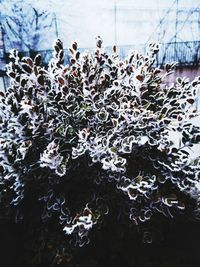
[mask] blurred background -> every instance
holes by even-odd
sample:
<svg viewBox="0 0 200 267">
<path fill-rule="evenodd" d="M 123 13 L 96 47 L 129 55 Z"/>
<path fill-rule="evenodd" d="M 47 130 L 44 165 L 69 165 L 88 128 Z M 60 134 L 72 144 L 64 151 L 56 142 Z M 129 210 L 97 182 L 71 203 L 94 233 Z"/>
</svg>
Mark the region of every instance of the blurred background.
<svg viewBox="0 0 200 267">
<path fill-rule="evenodd" d="M 1 23 L 4 30 L 4 37 L 6 48 L 8 50 L 16 46 L 19 49 L 27 50 L 32 49 L 36 50 L 51 49 L 51 44 L 57 36 L 61 37 L 67 48 L 72 40 L 76 39 L 81 47 L 90 47 L 94 46 L 94 40 L 95 36 L 100 35 L 103 39 L 105 45 L 113 45 L 113 43 L 122 46 L 140 44 L 145 44 L 152 39 L 164 43 L 174 42 L 197 41 L 200 33 L 200 0 L 143 0 L 139 1 L 135 0 L 62 0 L 43 0 L 39 1 L 33 0 L 0 0 L 1 6 L 0 5 L 1 14 Z"/>
<path fill-rule="evenodd" d="M 178 61 L 178 66 L 175 74 L 171 76 L 167 82 L 173 82 L 177 76 L 187 76 L 191 79 L 198 75 L 199 70 L 200 50 L 200 0 L 125 0 L 42 0 L 38 1 L 34 0 L 0 0 L 0 86 L 5 90 L 5 82 L 3 78 L 5 75 L 5 65 L 8 60 L 8 54 L 10 50 L 14 48 L 19 50 L 24 56 L 33 55 L 37 52 L 41 54 L 45 63 L 47 64 L 52 55 L 52 45 L 55 39 L 59 37 L 63 41 L 66 52 L 72 41 L 77 41 L 80 49 L 89 49 L 95 46 L 95 37 L 99 35 L 103 38 L 104 46 L 108 49 L 114 44 L 118 46 L 118 51 L 121 57 L 125 57 L 130 49 L 136 49 L 143 52 L 146 48 L 148 43 L 152 41 L 157 41 L 161 44 L 159 53 L 156 60 L 156 64 L 162 66 L 167 62 Z"/>
</svg>

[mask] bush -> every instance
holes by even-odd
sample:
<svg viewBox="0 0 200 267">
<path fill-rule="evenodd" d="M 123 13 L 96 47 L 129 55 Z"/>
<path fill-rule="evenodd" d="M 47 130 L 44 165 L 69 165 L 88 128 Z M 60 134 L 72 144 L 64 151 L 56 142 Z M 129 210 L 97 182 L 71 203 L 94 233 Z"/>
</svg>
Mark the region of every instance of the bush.
<svg viewBox="0 0 200 267">
<path fill-rule="evenodd" d="M 200 77 L 191 82 L 178 78 L 176 84 L 169 87 L 164 84 L 165 77 L 171 73 L 176 64 L 167 64 L 163 70 L 154 66 L 155 57 L 160 49 L 156 43 L 150 45 L 146 55 L 132 51 L 126 59 L 122 60 L 118 57 L 115 45 L 110 55 L 102 47 L 102 40 L 98 36 L 96 50 L 92 53 L 80 53 L 75 42 L 70 49 L 71 57 L 69 65 L 64 65 L 63 44 L 58 39 L 54 46 L 54 58 L 49 62 L 48 71 L 41 64 L 41 56 L 37 55 L 34 59 L 25 57 L 21 59 L 15 49 L 10 54 L 11 61 L 7 68 L 10 79 L 10 86 L 5 94 L 0 94 L 0 107 L 1 213 L 18 221 L 27 221 L 30 228 L 39 233 L 37 242 L 41 244 L 41 235 L 45 241 L 41 251 L 46 251 L 52 260 L 56 253 L 55 262 L 66 264 L 73 261 L 73 254 L 82 246 L 89 243 L 90 238 L 95 244 L 95 239 L 106 224 L 121 222 L 125 227 L 138 229 L 148 221 L 156 221 L 157 215 L 172 218 L 177 214 L 191 214 L 198 209 L 198 195 L 197 191 L 199 172 L 199 164 L 190 163 L 189 149 L 200 140 L 199 127 L 192 125 L 191 118 L 198 115 L 194 106 Z M 143 233 L 143 242 L 151 243 L 154 235 L 146 229 Z M 32 249 L 33 267 L 40 261 L 38 254 Z M 171 138 L 171 133 L 177 133 L 178 143 Z"/>
</svg>

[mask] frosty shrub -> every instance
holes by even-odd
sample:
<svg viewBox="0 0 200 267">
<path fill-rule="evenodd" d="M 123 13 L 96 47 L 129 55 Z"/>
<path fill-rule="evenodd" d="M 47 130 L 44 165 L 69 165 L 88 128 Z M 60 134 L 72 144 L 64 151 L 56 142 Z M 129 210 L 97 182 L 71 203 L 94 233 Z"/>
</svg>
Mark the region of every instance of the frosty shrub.
<svg viewBox="0 0 200 267">
<path fill-rule="evenodd" d="M 79 53 L 76 41 L 70 48 L 71 57 L 69 65 L 64 65 L 63 44 L 58 39 L 54 46 L 54 57 L 49 63 L 48 70 L 42 67 L 40 54 L 33 59 L 25 57 L 20 59 L 17 51 L 13 50 L 10 55 L 11 61 L 7 68 L 7 72 L 10 78 L 10 86 L 5 94 L 0 93 L 0 137 L 1 209 L 7 214 L 14 214 L 17 220 L 25 219 L 27 210 L 37 207 L 35 214 L 40 224 L 55 223 L 71 246 L 82 246 L 88 243 L 91 235 L 95 235 L 110 216 L 115 220 L 122 220 L 138 227 L 159 214 L 173 218 L 176 214 L 191 213 L 198 210 L 198 194 L 196 189 L 199 182 L 199 164 L 191 164 L 188 150 L 200 140 L 200 129 L 191 123 L 191 118 L 197 116 L 194 103 L 200 83 L 200 77 L 191 82 L 186 79 L 178 78 L 176 84 L 171 86 L 165 85 L 164 80 L 172 71 L 174 64 L 167 64 L 163 70 L 154 66 L 155 57 L 159 50 L 157 43 L 150 44 L 147 53 L 143 55 L 133 50 L 125 60 L 120 59 L 114 45 L 112 54 L 107 52 L 102 48 L 102 39 L 98 38 L 94 53 Z M 144 242 L 151 242 L 151 236 L 144 232 Z M 173 132 L 177 134 L 178 144 L 170 137 Z"/>
</svg>

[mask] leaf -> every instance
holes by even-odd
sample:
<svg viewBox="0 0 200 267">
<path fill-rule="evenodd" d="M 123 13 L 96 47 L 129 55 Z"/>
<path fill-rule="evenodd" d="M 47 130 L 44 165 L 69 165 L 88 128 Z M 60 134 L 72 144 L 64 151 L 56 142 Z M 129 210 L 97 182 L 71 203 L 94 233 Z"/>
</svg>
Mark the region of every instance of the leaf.
<svg viewBox="0 0 200 267">
<path fill-rule="evenodd" d="M 63 48 L 63 44 L 61 40 L 59 39 L 57 39 L 56 45 L 58 46 L 61 51 Z"/>
<path fill-rule="evenodd" d="M 179 85 L 180 83 L 181 85 L 182 81 L 181 77 L 177 77 L 176 81 Z"/>
<path fill-rule="evenodd" d="M 89 83 L 92 83 L 94 78 L 94 75 L 92 75 L 94 74 L 90 75 L 88 81 L 89 79 Z"/>
<path fill-rule="evenodd" d="M 113 52 L 116 53 L 116 46 L 115 44 L 112 48 Z"/>
<path fill-rule="evenodd" d="M 41 63 L 41 55 L 39 54 L 37 54 L 34 60 L 34 64 L 37 66 L 39 66 Z"/>
<path fill-rule="evenodd" d="M 112 65 L 112 61 L 109 57 L 108 59 L 108 64 L 111 65 Z"/>
<path fill-rule="evenodd" d="M 155 76 L 156 75 L 160 73 L 162 71 L 160 69 L 156 68 L 154 71 Z"/>
<path fill-rule="evenodd" d="M 182 153 L 183 153 L 187 155 L 191 154 L 189 152 L 182 149 L 181 152 Z"/>
<path fill-rule="evenodd" d="M 15 81 L 19 83 L 20 81 L 20 75 L 16 75 L 15 80 Z"/>
<path fill-rule="evenodd" d="M 58 55 L 58 52 L 59 54 L 60 49 L 57 45 L 54 45 L 54 49 Z"/>
<path fill-rule="evenodd" d="M 27 58 L 27 60 L 26 60 L 28 65 L 32 68 L 33 66 L 33 60 L 31 58 Z"/>
<path fill-rule="evenodd" d="M 22 79 L 21 82 L 21 86 L 24 87 L 26 85 L 27 81 L 26 79 Z"/>
<path fill-rule="evenodd" d="M 73 55 L 74 54 L 74 50 L 70 48 L 69 49 L 70 53 Z"/>
<path fill-rule="evenodd" d="M 26 63 L 22 63 L 21 65 L 23 70 L 27 73 L 30 74 L 32 73 L 32 68 Z"/>
<path fill-rule="evenodd" d="M 96 46 L 99 48 L 103 47 L 102 46 L 103 41 L 102 40 L 100 36 L 99 35 L 96 39 L 97 41 L 96 42 Z"/>
<path fill-rule="evenodd" d="M 62 93 L 60 92 L 54 97 L 56 98 L 54 98 L 57 103 L 61 98 L 62 97 Z"/>
<path fill-rule="evenodd" d="M 164 123 L 167 124 L 168 124 L 172 121 L 169 119 L 164 119 Z"/>
<path fill-rule="evenodd" d="M 179 209 L 184 210 L 185 208 L 185 207 L 184 203 L 183 203 L 179 201 L 177 205 L 177 206 Z"/>
<path fill-rule="evenodd" d="M 66 84 L 65 83 L 65 81 L 63 77 L 59 76 L 58 79 L 59 83 L 62 85 Z"/>
<path fill-rule="evenodd" d="M 140 81 L 142 82 L 144 79 L 143 75 L 137 75 L 136 78 Z"/>
<path fill-rule="evenodd" d="M 78 43 L 74 42 L 72 44 L 73 51 L 74 49 L 76 52 L 77 48 L 77 44 Z"/>
<path fill-rule="evenodd" d="M 114 82 L 113 82 L 115 86 L 118 86 L 119 84 L 119 82 L 115 80 Z"/>
<path fill-rule="evenodd" d="M 10 78 L 15 78 L 16 77 L 16 73 L 12 72 L 8 72 L 8 74 L 7 72 L 8 76 L 12 77 Z"/>
<path fill-rule="evenodd" d="M 194 99 L 187 99 L 186 101 L 191 104 L 193 104 L 194 103 Z"/>
<path fill-rule="evenodd" d="M 196 86 L 198 83 L 199 82 L 195 81 L 192 83 L 192 86 Z"/>
<path fill-rule="evenodd" d="M 78 51 L 75 56 L 76 60 L 78 60 L 80 56 L 80 52 Z"/>
<path fill-rule="evenodd" d="M 170 64 L 166 64 L 165 67 L 165 69 L 168 73 L 171 69 L 171 68 Z"/>
<path fill-rule="evenodd" d="M 37 82 L 42 86 L 44 86 L 44 76 L 43 75 L 39 75 L 37 78 Z"/>
<path fill-rule="evenodd" d="M 118 150 L 117 147 L 111 147 L 110 150 L 111 152 L 116 153 L 117 153 Z"/>
<path fill-rule="evenodd" d="M 71 64 L 75 64 L 76 62 L 76 60 L 72 58 L 70 60 Z"/>
<path fill-rule="evenodd" d="M 61 49 L 58 55 L 59 60 L 63 62 L 64 60 L 64 51 L 62 50 Z"/>
</svg>

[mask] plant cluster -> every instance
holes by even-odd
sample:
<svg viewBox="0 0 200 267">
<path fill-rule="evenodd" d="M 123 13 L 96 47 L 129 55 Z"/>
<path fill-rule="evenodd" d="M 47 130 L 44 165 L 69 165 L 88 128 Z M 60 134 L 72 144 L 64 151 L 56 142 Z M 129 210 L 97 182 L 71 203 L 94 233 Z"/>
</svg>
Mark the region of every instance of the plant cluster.
<svg viewBox="0 0 200 267">
<path fill-rule="evenodd" d="M 200 141 L 200 129 L 192 124 L 191 118 L 198 115 L 194 105 L 200 83 L 200 77 L 191 82 L 186 79 L 178 78 L 175 85 L 167 86 L 164 82 L 165 77 L 171 73 L 176 64 L 167 64 L 163 70 L 154 66 L 155 57 L 159 50 L 158 43 L 150 44 L 146 55 L 133 51 L 124 60 L 120 59 L 114 45 L 112 54 L 107 52 L 102 48 L 102 39 L 98 37 L 94 53 L 79 53 L 76 41 L 69 50 L 71 55 L 69 64 L 64 65 L 63 43 L 58 39 L 54 46 L 54 57 L 49 63 L 48 70 L 42 67 L 41 56 L 37 55 L 34 59 L 25 57 L 20 58 L 17 51 L 13 50 L 10 55 L 11 61 L 6 68 L 11 81 L 7 93 L 0 93 L 0 157 L 1 205 L 9 212 L 15 211 L 17 219 L 26 217 L 25 209 L 31 209 L 32 203 L 38 203 L 37 215 L 41 223 L 52 221 L 59 222 L 64 237 L 72 244 L 82 246 L 89 242 L 90 232 L 100 231 L 101 225 L 105 223 L 107 217 L 111 216 L 116 220 L 126 220 L 133 225 L 140 225 L 150 220 L 158 213 L 171 218 L 178 214 L 198 209 L 198 193 L 194 193 L 199 182 L 199 164 L 190 164 L 189 148 Z M 171 132 L 177 133 L 178 145 L 169 137 Z M 144 242 L 151 242 L 151 236 L 144 232 Z"/>
</svg>

